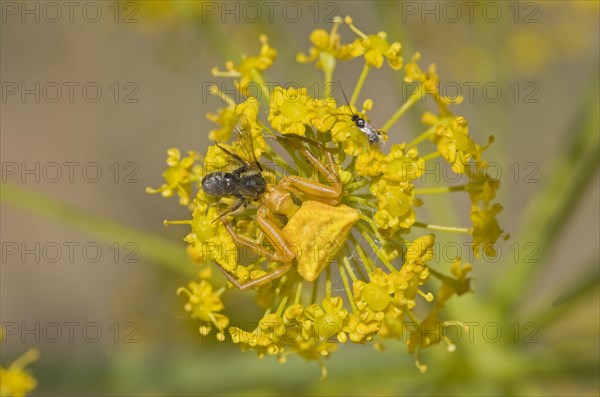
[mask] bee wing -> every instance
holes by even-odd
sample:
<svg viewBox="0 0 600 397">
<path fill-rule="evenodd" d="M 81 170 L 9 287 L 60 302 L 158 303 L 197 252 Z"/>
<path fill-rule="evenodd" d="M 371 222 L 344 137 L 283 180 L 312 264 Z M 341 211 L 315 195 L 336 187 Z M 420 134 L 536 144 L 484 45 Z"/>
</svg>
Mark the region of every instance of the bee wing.
<svg viewBox="0 0 600 397">
<path fill-rule="evenodd" d="M 255 153 L 253 139 L 250 125 L 248 122 L 244 123 L 241 122 L 244 115 L 241 115 L 234 129 L 241 150 L 248 161 L 244 161 L 244 164 L 251 168 L 262 172 L 263 170 L 260 164 L 256 158 Z"/>
<path fill-rule="evenodd" d="M 235 160 L 240 163 L 247 169 L 251 169 L 252 165 L 245 160 L 244 159 L 218 143 L 218 142 L 214 141 L 213 143 L 222 151 L 227 154 Z"/>
</svg>

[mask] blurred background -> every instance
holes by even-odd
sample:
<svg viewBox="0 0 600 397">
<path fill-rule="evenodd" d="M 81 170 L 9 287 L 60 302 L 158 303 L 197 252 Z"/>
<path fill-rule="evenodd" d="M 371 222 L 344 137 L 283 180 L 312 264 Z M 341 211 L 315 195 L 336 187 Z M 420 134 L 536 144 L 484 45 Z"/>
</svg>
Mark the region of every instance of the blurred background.
<svg viewBox="0 0 600 397">
<path fill-rule="evenodd" d="M 0 52 L 2 95 L 0 123 L 2 167 L 0 316 L 5 335 L 0 357 L 4 368 L 30 348 L 38 348 L 41 357 L 29 367 L 39 384 L 32 395 L 209 395 L 213 394 L 304 395 L 599 395 L 599 248 L 598 112 L 599 20 L 598 1 L 486 2 L 423 2 L 419 1 L 285 2 L 116 1 L 78 2 L 2 1 Z M 497 139 L 484 158 L 496 164 L 502 184 L 498 198 L 505 208 L 498 219 L 511 238 L 502 244 L 499 259 L 474 261 L 474 293 L 453 300 L 447 307 L 446 318 L 478 323 L 472 338 L 462 336 L 451 354 L 441 344 L 420 353 L 429 370 L 421 375 L 403 344 L 387 343 L 384 353 L 367 346 L 344 345 L 327 363 L 329 379 L 322 384 L 318 366 L 293 356 L 283 365 L 270 358 L 258 360 L 252 352 L 241 353 L 238 346 L 202 338 L 182 307 L 186 300 L 174 292 L 194 277 L 194 269 L 184 252 L 185 227 L 162 227 L 163 219 L 187 219 L 190 213 L 176 202 L 144 194 L 146 186 L 161 186 L 166 148 L 205 151 L 211 123 L 204 116 L 223 105 L 208 93 L 207 84 L 221 81 L 233 92 L 231 81 L 212 78 L 209 69 L 259 52 L 259 35 L 264 32 L 279 55 L 266 80 L 310 86 L 322 81 L 321 71 L 295 62 L 296 52 L 308 52 L 310 31 L 317 28 L 329 29 L 334 15 L 352 15 L 357 26 L 366 33 L 387 32 L 390 41 L 401 41 L 405 62 L 419 50 L 423 67 L 434 61 L 441 76 L 442 94 L 465 97 L 452 111 L 468 118 L 472 137 L 483 145 L 491 134 Z M 401 75 L 385 67 L 370 74 L 358 103 L 368 97 L 376 103 L 370 115 L 373 125 L 382 124 L 407 98 Z M 431 196 L 425 216 L 441 224 L 468 224 L 468 208 L 448 196 Z M 389 134 L 392 142 L 408 141 L 422 131 L 419 119 L 426 105 L 409 113 Z M 361 60 L 339 63 L 334 78 L 353 88 L 362 68 Z M 228 307 L 244 300 L 234 292 L 223 297 Z M 354 40 L 355 34 L 341 27 L 343 42 Z"/>
</svg>

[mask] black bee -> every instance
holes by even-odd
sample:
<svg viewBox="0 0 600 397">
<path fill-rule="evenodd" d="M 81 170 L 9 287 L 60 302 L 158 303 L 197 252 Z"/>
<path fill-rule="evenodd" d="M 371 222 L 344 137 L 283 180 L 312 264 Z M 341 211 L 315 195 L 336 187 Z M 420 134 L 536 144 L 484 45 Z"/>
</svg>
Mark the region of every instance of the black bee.
<svg viewBox="0 0 600 397">
<path fill-rule="evenodd" d="M 250 199 L 257 201 L 265 192 L 267 188 L 267 183 L 262 174 L 262 168 L 256 160 L 252 163 L 246 161 L 234 153 L 214 142 L 217 147 L 242 165 L 238 168 L 231 172 L 218 171 L 210 173 L 204 176 L 201 183 L 202 189 L 206 194 L 217 197 L 235 197 L 239 199 L 237 203 L 219 217 L 246 207 Z"/>
</svg>

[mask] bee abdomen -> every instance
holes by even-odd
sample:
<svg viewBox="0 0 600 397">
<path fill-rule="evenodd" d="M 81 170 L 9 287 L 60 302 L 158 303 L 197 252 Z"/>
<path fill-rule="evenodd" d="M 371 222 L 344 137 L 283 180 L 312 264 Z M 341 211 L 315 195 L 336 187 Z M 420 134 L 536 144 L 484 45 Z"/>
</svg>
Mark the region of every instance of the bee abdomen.
<svg viewBox="0 0 600 397">
<path fill-rule="evenodd" d="M 202 179 L 202 190 L 206 193 L 210 195 L 217 196 L 227 196 L 232 195 L 233 191 L 232 187 L 235 183 L 236 177 L 232 174 L 220 171 L 218 172 L 214 172 L 207 175 Z"/>
</svg>

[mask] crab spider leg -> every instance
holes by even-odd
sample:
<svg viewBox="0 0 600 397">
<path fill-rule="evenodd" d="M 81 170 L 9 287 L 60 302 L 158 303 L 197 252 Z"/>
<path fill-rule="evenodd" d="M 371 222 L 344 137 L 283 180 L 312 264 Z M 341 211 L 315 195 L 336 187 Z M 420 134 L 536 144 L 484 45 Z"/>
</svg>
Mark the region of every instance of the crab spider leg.
<svg viewBox="0 0 600 397">
<path fill-rule="evenodd" d="M 288 272 L 292 266 L 292 261 L 295 255 L 284 238 L 280 230 L 277 226 L 267 219 L 267 208 L 262 206 L 258 209 L 257 216 L 257 222 L 263 233 L 272 244 L 274 252 L 262 246 L 257 242 L 245 236 L 237 234 L 228 222 L 223 219 L 223 224 L 236 245 L 248 248 L 258 255 L 269 258 L 270 260 L 284 263 L 284 265 L 258 278 L 245 283 L 241 283 L 236 279 L 221 266 L 217 264 L 227 277 L 229 281 L 237 287 L 242 290 L 263 284 Z"/>
<path fill-rule="evenodd" d="M 217 207 L 219 214 L 220 215 L 211 222 L 213 223 L 227 215 L 236 213 L 238 211 L 242 211 L 246 209 L 248 203 L 247 201 L 243 196 L 239 195 L 240 196 L 235 196 L 237 197 L 239 201 L 224 212 L 222 214 L 217 203 Z"/>
<path fill-rule="evenodd" d="M 283 259 L 279 259 L 278 261 L 291 263 L 295 256 L 295 254 L 291 249 L 288 242 L 284 238 L 280 228 L 268 218 L 268 210 L 266 206 L 261 206 L 257 211 L 256 219 L 259 226 L 264 233 L 267 239 L 272 243 L 273 247 Z"/>
<path fill-rule="evenodd" d="M 330 172 L 337 176 L 336 168 L 335 163 L 331 154 L 332 149 L 327 147 L 323 144 L 319 142 L 313 141 L 307 138 L 300 136 L 294 136 L 293 139 L 281 136 L 276 136 L 275 139 L 279 141 L 294 147 L 306 157 L 310 161 L 313 166 L 316 166 L 323 175 L 329 179 L 328 173 L 325 167 L 321 161 L 315 157 L 313 153 L 308 150 L 308 149 L 294 140 L 297 139 L 312 145 L 320 147 L 327 155 L 328 165 L 330 168 Z M 337 181 L 340 178 L 336 178 Z"/>
<path fill-rule="evenodd" d="M 241 283 L 236 279 L 220 265 L 218 263 L 217 265 L 231 283 L 236 287 L 241 290 L 246 290 L 246 289 L 261 285 L 271 280 L 281 277 L 291 269 L 292 265 L 293 264 L 289 263 L 285 265 L 276 269 L 271 272 L 264 275 L 256 279 L 253 279 L 243 283 Z"/>
<path fill-rule="evenodd" d="M 290 262 L 294 259 L 294 254 L 283 237 L 279 228 L 266 218 L 265 211 L 268 210 L 264 207 L 260 207 L 257 213 L 257 222 L 259 226 L 273 246 L 274 250 L 270 250 L 262 246 L 255 241 L 245 236 L 237 234 L 233 229 L 230 223 L 223 218 L 222 219 L 224 226 L 236 245 L 248 248 L 258 255 L 269 258 L 270 260 L 285 263 Z"/>
<path fill-rule="evenodd" d="M 296 189 L 326 204 L 335 206 L 340 202 L 341 192 L 336 189 L 336 188 L 326 185 L 298 176 L 289 176 L 282 179 L 280 183 L 281 187 L 285 189 L 290 188 Z"/>
<path fill-rule="evenodd" d="M 326 185 L 297 176 L 289 176 L 282 179 L 279 184 L 282 188 L 292 187 L 297 189 L 308 195 L 320 200 L 328 204 L 337 205 L 340 201 L 342 194 L 342 184 L 337 174 L 336 167 L 332 154 L 328 151 L 325 152 L 327 165 L 324 165 L 319 159 L 315 157 L 313 153 L 301 145 L 287 138 L 279 137 L 277 139 L 293 146 L 306 157 L 307 160 L 317 169 L 320 174 L 328 180 L 331 186 Z"/>
</svg>

